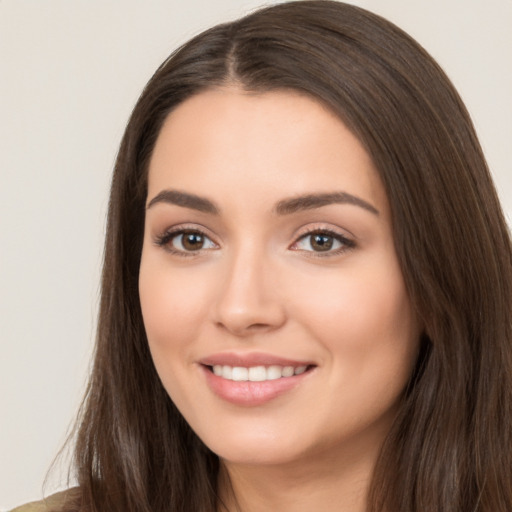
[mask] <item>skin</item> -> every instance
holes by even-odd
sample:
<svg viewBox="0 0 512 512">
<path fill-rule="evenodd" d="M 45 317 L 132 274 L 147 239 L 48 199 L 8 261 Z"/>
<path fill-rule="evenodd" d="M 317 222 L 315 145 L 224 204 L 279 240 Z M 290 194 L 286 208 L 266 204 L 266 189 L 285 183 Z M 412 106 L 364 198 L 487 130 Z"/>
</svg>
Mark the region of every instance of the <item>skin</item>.
<svg viewBox="0 0 512 512">
<path fill-rule="evenodd" d="M 380 178 L 364 148 L 339 119 L 313 99 L 293 92 L 248 93 L 233 86 L 209 90 L 187 100 L 170 114 L 159 135 L 149 167 L 147 212 L 139 283 L 141 304 L 151 353 L 163 385 L 192 428 L 222 462 L 219 490 L 227 509 L 245 511 L 363 511 L 368 484 L 378 452 L 394 418 L 417 355 L 419 331 L 394 248 L 389 205 Z M 234 404 L 217 396 L 206 382 L 202 358 L 224 352 L 240 354 L 263 353 L 313 364 L 296 387 L 256 407 Z M 282 213 L 275 210 L 280 201 L 308 194 L 324 194 L 338 191 L 359 199 Z M 216 205 L 217 213 L 163 200 L 162 191 L 178 191 L 208 199 Z M 180 235 L 164 235 L 174 228 L 204 232 L 203 249 L 185 250 Z M 309 233 L 325 231 L 333 250 L 318 251 Z"/>
</svg>

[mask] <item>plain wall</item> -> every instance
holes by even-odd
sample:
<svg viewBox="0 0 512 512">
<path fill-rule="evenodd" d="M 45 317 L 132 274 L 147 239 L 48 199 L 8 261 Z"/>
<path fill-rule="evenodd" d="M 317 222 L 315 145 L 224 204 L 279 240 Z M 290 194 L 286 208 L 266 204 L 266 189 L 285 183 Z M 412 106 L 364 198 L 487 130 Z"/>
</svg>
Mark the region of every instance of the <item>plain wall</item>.
<svg viewBox="0 0 512 512">
<path fill-rule="evenodd" d="M 261 0 L 49 0 L 0 0 L 0 309 L 0 510 L 40 497 L 44 475 L 65 437 L 83 391 L 94 335 L 105 216 L 111 170 L 126 121 L 142 87 L 162 60 L 178 45 L 209 25 L 234 18 L 262 4 Z M 457 86 L 472 115 L 508 215 L 512 219 L 512 176 L 510 167 L 512 66 L 512 2 L 501 0 L 361 0 L 352 2 L 386 16 L 410 33 L 439 61 Z M 49 492 L 59 483 L 57 478 L 50 481 Z"/>
</svg>

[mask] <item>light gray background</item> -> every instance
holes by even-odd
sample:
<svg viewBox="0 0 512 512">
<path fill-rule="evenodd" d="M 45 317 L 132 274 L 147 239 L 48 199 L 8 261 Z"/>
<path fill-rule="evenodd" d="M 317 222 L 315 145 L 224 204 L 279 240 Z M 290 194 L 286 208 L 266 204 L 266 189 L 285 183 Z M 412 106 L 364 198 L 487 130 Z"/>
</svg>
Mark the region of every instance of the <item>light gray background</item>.
<svg viewBox="0 0 512 512">
<path fill-rule="evenodd" d="M 110 175 L 123 128 L 142 87 L 161 61 L 179 44 L 213 23 L 232 19 L 264 3 L 259 0 L 0 0 L 0 310 L 0 510 L 40 497 L 45 472 L 64 439 L 82 393 L 94 334 L 105 214 Z M 512 0 L 356 0 L 351 2 L 383 15 L 413 35 L 437 58 L 459 89 L 473 117 L 510 220 L 512 212 L 511 140 L 512 92 Z M 59 482 L 54 478 L 48 490 L 55 489 Z"/>
</svg>

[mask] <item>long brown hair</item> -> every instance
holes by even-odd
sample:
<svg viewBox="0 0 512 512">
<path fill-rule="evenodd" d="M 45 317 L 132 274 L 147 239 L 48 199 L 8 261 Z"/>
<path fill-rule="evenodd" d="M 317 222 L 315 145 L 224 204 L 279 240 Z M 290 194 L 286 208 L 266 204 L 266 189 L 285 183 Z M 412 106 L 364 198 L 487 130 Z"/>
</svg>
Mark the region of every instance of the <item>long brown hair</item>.
<svg viewBox="0 0 512 512">
<path fill-rule="evenodd" d="M 78 425 L 75 459 L 78 510 L 97 512 L 215 512 L 219 460 L 192 432 L 161 385 L 149 353 L 138 297 L 138 273 L 142 246 L 148 162 L 163 121 L 176 105 L 207 88 L 233 82 L 250 91 L 296 90 L 316 98 L 337 114 L 364 144 L 380 174 L 391 206 L 396 249 L 410 298 L 424 328 L 421 353 L 397 419 L 383 447 L 374 474 L 368 504 L 368 511 L 409 512 L 510 512 L 512 508 L 512 254 L 509 235 L 490 176 L 467 111 L 445 74 L 419 45 L 394 25 L 360 8 L 333 1 L 299 1 L 262 9 L 237 21 L 212 28 L 191 40 L 162 64 L 144 90 L 129 121 L 116 162 L 109 207 L 100 314 L 94 365 Z"/>
</svg>

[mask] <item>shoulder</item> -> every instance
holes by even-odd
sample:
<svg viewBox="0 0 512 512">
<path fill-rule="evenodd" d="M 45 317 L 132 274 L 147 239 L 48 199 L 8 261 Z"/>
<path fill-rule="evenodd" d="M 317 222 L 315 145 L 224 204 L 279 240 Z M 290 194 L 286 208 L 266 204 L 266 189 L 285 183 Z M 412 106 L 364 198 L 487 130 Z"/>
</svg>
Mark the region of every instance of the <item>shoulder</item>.
<svg viewBox="0 0 512 512">
<path fill-rule="evenodd" d="M 23 505 L 11 510 L 11 512 L 44 512 L 47 510 L 44 501 L 37 501 L 39 502 L 34 502 Z"/>
<path fill-rule="evenodd" d="M 13 512 L 55 512 L 60 511 L 64 512 L 65 508 L 64 508 L 70 494 L 70 491 L 64 491 L 52 495 L 40 501 L 33 502 L 22 505 L 10 511 Z"/>
</svg>

